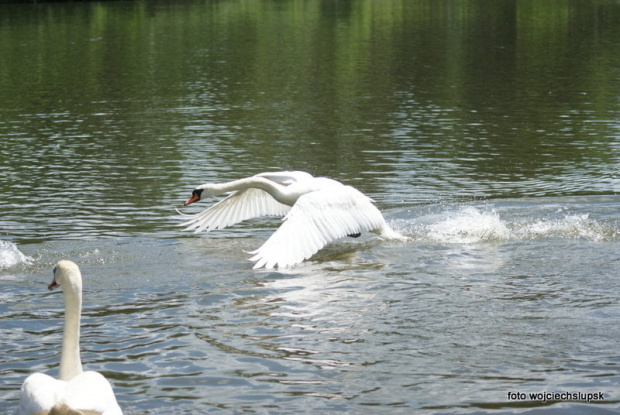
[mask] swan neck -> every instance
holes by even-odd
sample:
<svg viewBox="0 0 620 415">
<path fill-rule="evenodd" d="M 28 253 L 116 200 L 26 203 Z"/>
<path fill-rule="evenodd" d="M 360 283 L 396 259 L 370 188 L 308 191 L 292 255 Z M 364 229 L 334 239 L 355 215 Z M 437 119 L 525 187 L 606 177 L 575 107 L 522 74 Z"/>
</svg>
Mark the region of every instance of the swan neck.
<svg viewBox="0 0 620 415">
<path fill-rule="evenodd" d="M 74 377 L 82 373 L 82 366 L 80 356 L 80 348 L 79 343 L 82 300 L 81 289 L 77 290 L 75 286 L 70 285 L 63 288 L 65 303 L 65 318 L 62 347 L 59 376 L 60 380 L 69 381 Z"/>
<path fill-rule="evenodd" d="M 284 186 L 262 177 L 248 177 L 250 178 L 241 179 L 225 183 L 214 185 L 219 193 L 224 193 L 234 191 L 245 190 L 251 188 L 257 188 L 266 191 L 275 199 L 279 202 L 291 206 L 294 204 L 297 198 L 286 192 L 286 186 Z"/>
</svg>

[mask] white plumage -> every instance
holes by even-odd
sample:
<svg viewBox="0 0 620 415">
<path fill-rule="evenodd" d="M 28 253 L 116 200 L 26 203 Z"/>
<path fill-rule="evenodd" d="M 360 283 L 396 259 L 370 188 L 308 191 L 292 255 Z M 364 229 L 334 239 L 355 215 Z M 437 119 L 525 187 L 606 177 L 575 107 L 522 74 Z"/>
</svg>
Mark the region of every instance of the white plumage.
<svg viewBox="0 0 620 415">
<path fill-rule="evenodd" d="M 80 414 L 123 415 L 110 384 L 104 376 L 97 372 L 91 371 L 83 372 L 80 356 L 79 342 L 80 330 L 80 319 L 82 299 L 82 282 L 80 270 L 76 264 L 71 261 L 61 260 L 54 269 L 54 278 L 48 289 L 53 289 L 58 286 L 62 286 L 65 303 L 65 325 L 64 329 L 59 374 L 59 380 L 42 373 L 35 373 L 29 376 L 23 383 L 21 393 L 19 415 L 44 414 L 55 414 L 59 415 Z"/>
<path fill-rule="evenodd" d="M 285 267 L 295 265 L 310 257 L 330 242 L 348 236 L 356 236 L 363 232 L 370 231 L 389 237 L 395 237 L 399 235 L 388 227 L 382 215 L 371 199 L 353 187 L 345 185 L 335 180 L 321 177 L 316 178 L 308 173 L 299 171 L 261 173 L 251 177 L 224 183 L 207 183 L 195 188 L 190 199 L 186 201 L 185 206 L 206 197 L 232 192 L 229 196 L 202 212 L 191 216 L 181 226 L 186 226 L 186 230 L 205 231 L 224 228 L 245 220 L 262 216 L 284 216 L 283 223 L 261 247 L 250 253 L 255 264 L 253 268 L 264 268 Z"/>
</svg>

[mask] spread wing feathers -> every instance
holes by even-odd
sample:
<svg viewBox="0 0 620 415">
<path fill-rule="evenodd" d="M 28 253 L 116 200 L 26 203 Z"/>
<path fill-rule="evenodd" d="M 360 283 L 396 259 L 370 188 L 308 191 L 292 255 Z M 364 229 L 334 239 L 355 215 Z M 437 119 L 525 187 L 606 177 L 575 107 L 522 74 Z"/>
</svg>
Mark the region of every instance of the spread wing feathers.
<svg viewBox="0 0 620 415">
<path fill-rule="evenodd" d="M 254 188 L 244 189 L 246 190 L 235 191 L 224 199 L 207 209 L 195 215 L 190 215 L 188 220 L 180 224 L 180 226 L 186 226 L 185 230 L 194 230 L 195 233 L 205 230 L 207 231 L 224 228 L 246 220 L 262 216 L 283 216 L 287 214 L 291 208 L 278 202 L 267 192 L 263 190 Z"/>
<path fill-rule="evenodd" d="M 286 216 L 283 223 L 277 231 L 257 250 L 250 252 L 253 256 L 249 259 L 256 262 L 253 268 L 272 268 L 276 266 L 285 267 L 299 263 L 310 257 L 330 242 L 352 234 L 379 229 L 385 225 L 385 221 L 382 215 L 369 198 L 350 186 L 338 186 L 334 188 L 308 193 L 300 197 L 294 206 Z"/>
</svg>

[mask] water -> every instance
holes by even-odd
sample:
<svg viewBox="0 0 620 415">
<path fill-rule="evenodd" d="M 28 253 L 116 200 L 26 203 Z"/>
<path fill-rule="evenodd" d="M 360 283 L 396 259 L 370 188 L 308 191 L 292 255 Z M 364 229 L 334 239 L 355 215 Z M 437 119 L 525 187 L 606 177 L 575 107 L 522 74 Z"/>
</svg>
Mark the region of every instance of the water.
<svg viewBox="0 0 620 415">
<path fill-rule="evenodd" d="M 619 349 L 620 123 L 620 51 L 620 6 L 612 1 L 557 1 L 547 2 L 397 2 L 134 2 L 0 5 L 0 187 L 3 196 L 0 205 L 0 409 L 9 414 L 16 408 L 21 382 L 35 370 L 57 375 L 63 314 L 60 293 L 46 290 L 55 262 L 66 257 L 79 263 L 85 279 L 81 356 L 86 368 L 102 372 L 111 382 L 125 414 L 290 413 L 619 413 Z M 264 171 L 298 169 L 335 178 L 370 194 L 393 227 L 410 239 L 386 242 L 372 234 L 331 244 L 305 263 L 287 270 L 253 271 L 246 252 L 259 247 L 278 225 L 278 219 L 264 219 L 205 234 L 182 233 L 175 208 L 193 214 L 218 199 L 182 208 L 193 187 L 207 181 L 227 181 Z M 603 393 L 604 401 L 564 400 L 550 403 L 530 398 L 529 393 Z"/>
</svg>

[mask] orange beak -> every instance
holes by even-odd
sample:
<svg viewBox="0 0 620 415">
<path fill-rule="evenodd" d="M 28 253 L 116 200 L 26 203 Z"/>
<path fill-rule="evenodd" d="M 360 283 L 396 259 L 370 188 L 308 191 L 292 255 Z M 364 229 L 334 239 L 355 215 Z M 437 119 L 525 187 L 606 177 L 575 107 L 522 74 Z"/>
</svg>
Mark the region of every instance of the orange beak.
<svg viewBox="0 0 620 415">
<path fill-rule="evenodd" d="M 53 281 L 48 285 L 48 289 L 51 290 L 52 290 L 60 285 L 55 281 L 57 280 L 53 279 Z"/>
<path fill-rule="evenodd" d="M 200 196 L 196 194 L 192 194 L 192 195 L 188 200 L 184 202 L 184 206 L 188 205 L 197 201 L 200 200 Z"/>
</svg>

